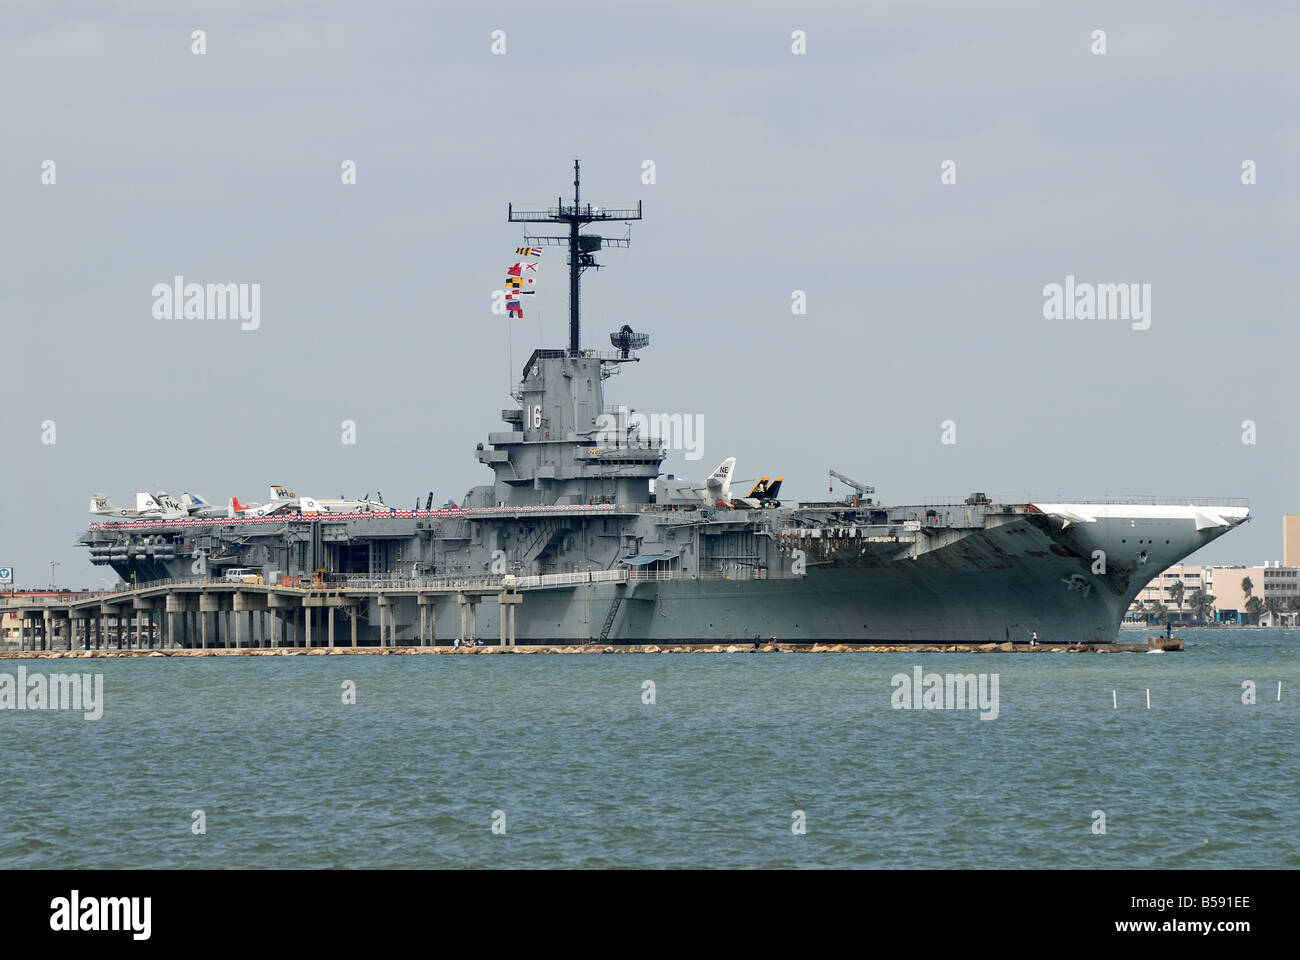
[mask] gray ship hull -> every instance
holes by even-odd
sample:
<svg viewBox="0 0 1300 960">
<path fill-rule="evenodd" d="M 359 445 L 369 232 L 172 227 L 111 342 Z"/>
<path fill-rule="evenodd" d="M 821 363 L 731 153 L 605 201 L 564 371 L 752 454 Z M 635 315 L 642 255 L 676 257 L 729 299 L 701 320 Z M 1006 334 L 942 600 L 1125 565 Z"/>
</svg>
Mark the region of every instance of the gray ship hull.
<svg viewBox="0 0 1300 960">
<path fill-rule="evenodd" d="M 1049 580 L 1038 592 L 1024 578 L 992 577 L 976 573 L 929 576 L 891 571 L 828 570 L 797 581 L 713 580 L 630 583 L 606 641 L 612 643 L 710 643 L 775 639 L 781 642 L 841 641 L 846 642 L 978 643 L 1028 640 L 1034 630 L 1044 642 L 1113 642 L 1127 604 L 1122 598 L 1101 594 L 1065 596 Z M 517 616 L 520 642 L 597 641 L 617 587 L 606 583 L 574 589 L 567 597 L 528 595 Z M 482 636 L 496 636 L 495 611 L 484 603 L 479 621 Z"/>
<path fill-rule="evenodd" d="M 237 544 L 251 556 L 303 555 L 302 569 L 333 568 L 339 556 L 332 543 L 376 557 L 397 553 L 433 568 L 426 576 L 347 576 L 313 585 L 291 576 L 290 589 L 304 589 L 303 606 L 319 602 L 311 597 L 341 590 L 357 608 L 358 643 L 380 644 L 379 606 L 383 604 L 386 643 L 420 643 L 423 613 L 431 624 L 424 637 L 496 640 L 503 636 L 498 592 L 506 592 L 515 611 L 513 635 L 518 643 L 710 643 L 753 640 L 936 643 L 1025 642 L 1035 631 L 1044 643 L 1113 642 L 1125 610 L 1153 575 L 1247 519 L 1248 507 L 1223 504 L 998 504 L 982 503 L 929 507 L 859 508 L 816 506 L 775 510 L 696 510 L 602 507 L 538 511 L 487 507 L 438 518 L 415 511 L 399 517 L 343 517 L 267 524 L 223 522 L 176 531 L 181 539 L 209 536 L 223 554 Z M 493 543 L 534 555 L 563 541 L 586 545 L 587 570 L 487 573 Z M 600 548 L 617 551 L 612 529 L 632 530 L 640 550 L 664 551 L 591 563 Z M 191 560 L 155 560 L 170 583 L 204 582 L 191 574 Z M 479 540 L 482 563 L 447 572 L 438 569 L 466 551 L 465 541 Z M 92 545 L 125 533 L 118 524 L 101 524 L 86 538 Z M 132 534 L 172 536 L 166 523 L 126 525 Z M 523 517 L 531 520 L 512 536 L 506 527 Z M 185 542 L 170 548 L 183 556 L 193 551 Z M 460 577 L 473 575 L 478 583 L 462 589 Z M 268 569 L 267 584 L 285 580 Z"/>
</svg>

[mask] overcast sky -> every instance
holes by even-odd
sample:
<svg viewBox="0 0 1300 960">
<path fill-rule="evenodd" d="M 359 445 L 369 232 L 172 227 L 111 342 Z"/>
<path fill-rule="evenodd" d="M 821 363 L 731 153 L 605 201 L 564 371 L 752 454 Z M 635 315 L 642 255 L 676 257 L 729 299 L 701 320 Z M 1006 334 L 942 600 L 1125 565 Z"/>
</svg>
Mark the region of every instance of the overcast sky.
<svg viewBox="0 0 1300 960">
<path fill-rule="evenodd" d="M 315 496 L 375 494 L 403 507 L 433 491 L 438 504 L 492 478 L 472 452 L 500 424 L 512 378 L 535 346 L 566 345 L 567 289 L 555 249 L 524 322 L 490 313 L 521 228 L 506 222 L 507 202 L 543 205 L 570 191 L 572 158 L 584 160 L 584 200 L 613 207 L 645 202 L 630 250 L 609 250 L 586 280 L 584 346 L 602 347 L 624 322 L 653 336 L 641 362 L 606 384 L 610 403 L 704 417 L 703 460 L 674 455 L 665 470 L 700 477 L 731 455 L 740 479 L 783 474 L 787 498 L 825 495 L 828 467 L 875 485 L 886 503 L 984 492 L 1012 498 L 1248 496 L 1255 520 L 1201 552 L 1197 560 L 1252 563 L 1280 558 L 1281 514 L 1300 511 L 1297 382 L 1297 7 L 1271 3 L 487 3 L 483 4 L 269 3 L 6 4 L 0 8 L 0 313 L 1 559 L 24 585 L 45 585 L 54 559 L 60 585 L 95 586 L 111 574 L 75 547 L 93 491 L 130 505 L 138 489 L 262 500 L 272 482 Z M 242 331 L 237 320 L 156 320 L 151 289 L 180 273 L 187 281 L 261 284 L 260 329 Z M 1079 282 L 1151 284 L 1151 320 L 1045 320 L 1043 287 L 1071 275 Z M 807 315 L 791 314 L 793 291 L 806 292 Z M 341 443 L 341 421 L 356 422 L 356 444 Z M 955 420 L 956 444 L 941 443 L 942 421 Z M 493 30 L 506 33 L 505 55 L 492 54 Z M 205 30 L 206 54 L 193 54 L 193 30 Z M 356 162 L 356 185 L 340 182 L 346 160 Z M 806 54 L 791 52 L 795 29 L 806 32 Z M 941 184 L 941 164 L 952 160 L 957 183 Z M 1255 421 L 1256 443 L 1242 443 L 1243 420 Z M 1105 55 L 1094 54 L 1093 30 L 1105 30 Z M 55 184 L 42 184 L 44 161 L 55 160 Z M 643 161 L 655 162 L 656 183 L 642 183 Z M 1249 159 L 1258 183 L 1241 183 Z"/>
</svg>

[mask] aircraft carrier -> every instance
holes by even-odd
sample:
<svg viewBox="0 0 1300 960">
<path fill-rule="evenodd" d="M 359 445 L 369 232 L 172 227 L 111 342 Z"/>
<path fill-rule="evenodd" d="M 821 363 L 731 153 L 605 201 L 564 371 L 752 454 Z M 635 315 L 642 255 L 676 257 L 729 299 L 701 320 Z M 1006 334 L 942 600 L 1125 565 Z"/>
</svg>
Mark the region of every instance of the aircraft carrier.
<svg viewBox="0 0 1300 960">
<path fill-rule="evenodd" d="M 994 502 L 980 493 L 942 503 L 876 503 L 871 486 L 847 480 L 853 493 L 833 502 L 780 503 L 781 480 L 759 482 L 745 497 L 730 489 L 733 459 L 699 482 L 663 475 L 665 439 L 647 434 L 623 406 L 606 406 L 605 387 L 612 375 L 635 367 L 650 338 L 625 327 L 611 334 L 609 350 L 583 349 L 580 342 L 580 280 L 602 248 L 628 244 L 582 231 L 596 221 L 638 221 L 642 208 L 606 209 L 582 203 L 576 162 L 573 199 L 540 211 L 507 210 L 510 222 L 554 225 L 558 236 L 525 235 L 525 243 L 567 248 L 570 309 L 568 348 L 535 350 L 524 365 L 501 431 L 491 432 L 472 454 L 494 477 L 441 509 L 394 509 L 374 500 L 320 501 L 276 488 L 265 505 L 216 507 L 197 499 L 143 495 L 135 510 L 119 509 L 99 494 L 91 507 L 99 518 L 78 541 L 133 588 L 204 589 L 206 583 L 300 591 L 303 605 L 340 603 L 351 611 L 362 645 L 442 642 L 486 636 L 519 643 L 801 641 L 944 643 L 1025 642 L 1035 632 L 1043 642 L 1113 643 L 1126 607 L 1156 574 L 1249 518 L 1244 501 L 1201 499 L 1170 502 Z M 426 623 L 457 623 L 461 628 L 433 638 Z M 198 645 L 195 636 L 182 630 L 183 645 Z"/>
</svg>

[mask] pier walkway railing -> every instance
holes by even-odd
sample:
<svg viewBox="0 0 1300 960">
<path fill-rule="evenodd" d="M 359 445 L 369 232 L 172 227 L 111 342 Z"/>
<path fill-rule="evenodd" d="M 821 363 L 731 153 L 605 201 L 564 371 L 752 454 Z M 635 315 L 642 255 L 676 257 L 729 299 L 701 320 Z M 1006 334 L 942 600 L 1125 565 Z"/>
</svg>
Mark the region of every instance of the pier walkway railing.
<svg viewBox="0 0 1300 960">
<path fill-rule="evenodd" d="M 0 597 L 0 608 L 74 607 L 80 605 L 129 600 L 147 594 L 172 591 L 263 592 L 292 592 L 302 595 L 443 592 L 480 592 L 487 593 L 560 588 L 588 584 L 696 580 L 747 580 L 765 578 L 761 568 L 733 571 L 705 571 L 621 569 L 523 576 L 499 575 L 427 577 L 370 577 L 354 576 L 340 580 L 314 581 L 309 578 L 282 578 L 274 583 L 199 577 L 162 579 L 131 584 L 122 583 L 99 591 L 44 597 Z"/>
</svg>

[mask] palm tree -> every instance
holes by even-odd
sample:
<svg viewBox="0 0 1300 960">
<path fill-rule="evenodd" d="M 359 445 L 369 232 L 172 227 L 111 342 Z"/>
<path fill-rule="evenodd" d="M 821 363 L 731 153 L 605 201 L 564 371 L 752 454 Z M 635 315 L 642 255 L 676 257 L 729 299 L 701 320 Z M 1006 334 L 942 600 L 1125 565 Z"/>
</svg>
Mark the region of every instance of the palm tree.
<svg viewBox="0 0 1300 960">
<path fill-rule="evenodd" d="M 1179 612 L 1181 612 L 1185 591 L 1185 583 L 1180 579 L 1172 584 L 1168 589 L 1171 596 Z"/>
<path fill-rule="evenodd" d="M 1278 622 L 1278 617 L 1282 609 L 1283 605 L 1281 598 L 1275 596 L 1264 598 L 1263 605 L 1270 615 L 1270 626 L 1276 626 Z"/>
<path fill-rule="evenodd" d="M 1264 608 L 1263 604 L 1259 597 L 1250 597 L 1246 602 L 1244 606 L 1245 613 L 1249 616 L 1257 618 Z"/>
<path fill-rule="evenodd" d="M 1248 575 L 1241 580 L 1241 587 L 1247 601 L 1251 598 L 1253 589 L 1253 582 Z"/>
<path fill-rule="evenodd" d="M 1159 622 L 1165 618 L 1167 610 L 1164 604 L 1158 601 L 1154 601 L 1146 606 L 1145 611 L 1145 617 L 1148 623 L 1153 621 Z"/>
<path fill-rule="evenodd" d="M 1198 588 L 1189 595 L 1188 602 L 1193 613 L 1199 621 L 1204 621 L 1209 610 L 1213 608 L 1215 597 Z"/>
</svg>

